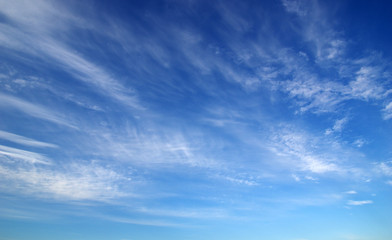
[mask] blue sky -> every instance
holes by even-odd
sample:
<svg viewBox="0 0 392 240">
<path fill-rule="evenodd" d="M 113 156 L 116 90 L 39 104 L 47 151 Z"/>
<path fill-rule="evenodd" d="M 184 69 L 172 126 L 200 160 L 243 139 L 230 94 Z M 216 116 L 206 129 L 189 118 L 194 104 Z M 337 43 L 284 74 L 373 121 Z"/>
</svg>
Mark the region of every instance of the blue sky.
<svg viewBox="0 0 392 240">
<path fill-rule="evenodd" d="M 29 1 L 0 1 L 0 240 L 51 239 L 108 239 L 127 240 L 150 239 L 191 239 L 368 240 L 386 240 L 391 238 L 392 190 L 392 39 L 390 5 L 387 1 L 315 1 L 311 0 L 221 1 Z"/>
</svg>

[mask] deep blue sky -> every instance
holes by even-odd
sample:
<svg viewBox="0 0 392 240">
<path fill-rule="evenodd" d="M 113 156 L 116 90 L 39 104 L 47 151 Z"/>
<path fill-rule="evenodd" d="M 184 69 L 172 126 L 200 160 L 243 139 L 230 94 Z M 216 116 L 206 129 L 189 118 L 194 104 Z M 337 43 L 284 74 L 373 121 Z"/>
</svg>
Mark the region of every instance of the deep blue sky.
<svg viewBox="0 0 392 240">
<path fill-rule="evenodd" d="M 115 239 L 122 240 L 155 239 L 176 239 L 367 240 L 391 240 L 392 188 L 392 55 L 391 4 L 387 1 L 175 1 L 37 1 L 0 1 L 0 240 L 55 239 Z"/>
</svg>

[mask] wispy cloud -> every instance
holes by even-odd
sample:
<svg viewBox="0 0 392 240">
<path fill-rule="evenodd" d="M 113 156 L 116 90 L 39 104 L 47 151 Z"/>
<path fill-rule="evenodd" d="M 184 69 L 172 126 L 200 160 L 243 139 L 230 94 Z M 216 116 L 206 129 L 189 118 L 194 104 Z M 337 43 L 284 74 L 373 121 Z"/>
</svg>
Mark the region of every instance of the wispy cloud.
<svg viewBox="0 0 392 240">
<path fill-rule="evenodd" d="M 50 164 L 51 162 L 48 158 L 40 154 L 33 152 L 19 149 L 0 145 L 0 156 L 4 156 L 8 157 L 12 159 L 22 160 L 28 163 L 32 163 L 32 164 L 36 163 L 43 164 Z"/>
<path fill-rule="evenodd" d="M 67 120 L 63 117 L 56 113 L 49 110 L 44 107 L 26 101 L 9 95 L 1 94 L 0 92 L 0 106 L 4 112 L 4 109 L 11 110 L 17 109 L 18 110 L 33 117 L 45 120 L 58 124 L 73 128 L 78 128 L 72 124 Z"/>
<path fill-rule="evenodd" d="M 291 80 L 282 82 L 282 90 L 287 92 L 296 101 L 299 108 L 299 112 L 305 112 L 309 111 L 317 113 L 334 112 L 349 100 L 372 101 L 378 101 L 377 104 L 382 105 L 388 94 L 386 85 L 390 71 L 386 63 L 389 61 L 375 52 L 363 52 L 367 57 L 355 59 L 348 56 L 346 53 L 349 43 L 343 36 L 341 32 L 335 30 L 333 24 L 326 19 L 333 18 L 324 10 L 320 1 L 287 1 L 283 0 L 283 5 L 288 12 L 297 14 L 301 28 L 295 28 L 305 45 L 308 44 L 310 49 L 314 49 L 313 55 L 316 60 L 315 65 L 323 69 L 329 69 L 335 72 L 337 76 L 342 79 L 347 79 L 348 83 L 339 82 L 334 79 L 326 79 L 318 74 L 318 72 L 309 61 L 304 61 L 298 56 L 290 55 L 298 60 L 292 65 L 298 67 L 285 67 L 292 70 L 293 76 Z M 388 109 L 384 109 L 384 119 L 389 119 Z"/>
<path fill-rule="evenodd" d="M 21 194 L 26 194 L 37 197 L 61 200 L 73 200 L 80 201 L 84 200 L 95 201 L 107 201 L 115 197 L 127 195 L 119 190 L 117 183 L 130 181 L 129 178 L 124 177 L 115 171 L 101 166 L 72 163 L 65 167 L 58 166 L 54 169 L 43 166 L 37 166 L 33 168 L 19 164 L 8 167 L 0 164 L 0 175 L 3 183 L 7 182 L 7 186 L 1 186 L 3 191 Z"/>
<path fill-rule="evenodd" d="M 259 183 L 253 179 L 240 178 L 228 176 L 222 176 L 222 178 L 226 180 L 235 184 L 245 185 L 250 186 L 255 186 L 259 185 Z"/>
<path fill-rule="evenodd" d="M 384 97 L 385 90 L 381 84 L 376 81 L 382 74 L 382 69 L 374 67 L 367 66 L 363 66 L 356 72 L 356 76 L 355 80 L 351 81 L 349 84 L 350 88 L 349 93 L 352 97 L 365 100 L 374 99 L 379 99 Z"/>
<path fill-rule="evenodd" d="M 371 204 L 374 202 L 371 200 L 364 200 L 360 201 L 350 200 L 346 203 L 349 205 L 356 206 Z"/>
<path fill-rule="evenodd" d="M 103 95 L 107 94 L 117 100 L 126 105 L 139 109 L 141 108 L 136 97 L 135 91 L 131 88 L 126 88 L 119 82 L 109 75 L 106 71 L 68 49 L 60 43 L 53 41 L 44 42 L 41 48 L 50 56 L 55 59 L 61 64 L 65 65 L 65 69 L 69 68 L 73 70 L 70 73 L 79 79 L 84 81 L 89 84 L 97 88 Z"/>
<path fill-rule="evenodd" d="M 392 117 L 392 102 L 391 102 L 387 104 L 383 110 L 384 115 L 384 119 L 387 120 L 391 119 Z"/>
<path fill-rule="evenodd" d="M 288 130 L 286 131 L 282 131 L 278 134 L 273 137 L 273 144 L 271 149 L 279 155 L 284 159 L 291 159 L 292 163 L 291 164 L 297 166 L 297 170 L 308 171 L 316 173 L 335 172 L 339 172 L 343 170 L 337 164 L 332 156 L 326 158 L 324 153 L 319 155 L 314 153 L 314 149 L 309 148 L 311 142 L 318 141 L 317 139 L 300 132 L 295 132 Z"/>
<path fill-rule="evenodd" d="M 54 144 L 43 142 L 32 139 L 18 135 L 8 132 L 0 130 L 0 138 L 3 139 L 20 144 L 28 146 L 39 147 L 44 147 L 57 148 L 58 146 Z"/>
<path fill-rule="evenodd" d="M 376 165 L 376 171 L 384 175 L 388 176 L 392 176 L 392 166 L 390 166 L 390 162 L 382 162 L 377 164 Z"/>
<path fill-rule="evenodd" d="M 244 10 L 241 3 L 214 3 L 206 7 L 206 22 L 178 21 L 171 18 L 172 14 L 136 13 L 124 22 L 104 14 L 99 19 L 88 14 L 80 15 L 64 3 L 38 0 L 37 3 L 7 2 L 0 12 L 8 20 L 0 23 L 0 44 L 11 53 L 7 57 L 43 75 L 48 86 L 37 88 L 32 78 L 3 74 L 0 78 L 12 83 L 6 93 L 0 93 L 0 111 L 10 115 L 18 111 L 34 123 L 35 118 L 54 123 L 53 132 L 37 129 L 56 139 L 53 144 L 42 135 L 23 133 L 6 121 L 0 131 L 0 139 L 22 147 L 0 146 L 0 185 L 2 192 L 59 202 L 83 202 L 98 201 L 129 208 L 129 218 L 122 214 L 105 218 L 111 221 L 133 224 L 157 226 L 181 226 L 174 218 L 191 221 L 230 218 L 231 209 L 253 202 L 259 207 L 258 196 L 265 195 L 270 201 L 299 206 L 318 206 L 345 201 L 357 194 L 354 190 L 344 192 L 353 186 L 332 186 L 337 194 L 291 199 L 289 195 L 313 194 L 317 185 L 334 184 L 342 178 L 349 181 L 361 174 L 361 180 L 378 175 L 392 176 L 390 163 L 377 163 L 371 172 L 361 160 L 367 160 L 360 147 L 367 141 L 346 135 L 355 115 L 339 112 L 357 107 L 352 102 L 379 107 L 385 120 L 392 119 L 392 105 L 388 88 L 389 69 L 385 59 L 372 52 L 369 57 L 356 59 L 345 56 L 349 41 L 344 38 L 344 34 L 334 30 L 332 23 L 318 1 L 281 1 L 288 14 L 278 16 L 290 18 L 289 24 L 274 22 L 272 13 Z M 302 190 L 282 197 L 279 192 L 283 180 Z M 139 205 L 130 200 L 134 192 L 144 200 L 148 193 L 150 198 Z M 134 172 L 148 179 L 141 187 L 133 179 Z M 347 205 L 372 204 L 371 200 L 358 201 L 350 200 Z M 59 102 L 68 109 L 65 114 L 55 107 Z M 64 127 L 78 128 L 77 133 L 64 131 Z M 222 203 L 224 210 L 209 206 Z M 276 29 L 289 32 L 284 38 Z M 264 174 L 272 177 L 267 180 L 258 177 Z M 174 202 L 184 203 L 184 207 L 174 206 Z M 32 151 L 32 146 L 46 152 Z M 199 29 L 207 24 L 209 31 Z M 162 194 L 172 198 L 161 200 Z M 244 204 L 238 199 L 247 197 Z M 194 8 L 185 13 L 194 14 Z M 198 209 L 195 202 L 204 205 Z"/>
<path fill-rule="evenodd" d="M 354 194 L 358 194 L 357 193 L 355 190 L 351 190 L 344 193 L 352 195 Z"/>
<path fill-rule="evenodd" d="M 361 138 L 356 140 L 352 143 L 352 144 L 357 147 L 359 148 L 363 146 L 363 145 L 367 143 L 368 142 Z"/>
<path fill-rule="evenodd" d="M 101 218 L 103 218 L 110 221 L 123 223 L 135 225 L 158 226 L 156 227 L 183 227 L 187 225 L 179 223 L 178 223 L 161 220 L 151 220 L 141 219 L 137 219 L 122 217 L 116 217 L 104 216 Z"/>
<path fill-rule="evenodd" d="M 98 132 L 95 131 L 91 136 L 95 143 L 95 152 L 107 157 L 112 157 L 120 161 L 124 161 L 139 166 L 143 166 L 149 168 L 161 168 L 165 166 L 169 168 L 176 166 L 179 170 L 183 167 L 219 168 L 220 164 L 213 159 L 203 154 L 206 146 L 203 142 L 203 138 L 194 136 L 192 130 L 187 134 L 181 132 L 175 129 L 168 128 L 168 129 L 163 128 L 159 129 L 153 124 L 136 128 L 132 128 L 122 129 L 122 134 L 114 134 L 106 129 Z M 139 129 L 150 128 L 150 131 L 144 132 Z M 204 151 L 200 151 L 202 148 Z"/>
<path fill-rule="evenodd" d="M 336 120 L 334 126 L 331 128 L 326 130 L 325 134 L 328 134 L 326 135 L 336 132 L 340 132 L 344 129 L 343 128 L 348 121 L 348 119 L 349 118 L 345 117 L 344 118 Z"/>
<path fill-rule="evenodd" d="M 130 87 L 125 87 L 120 81 L 116 80 L 114 74 L 108 72 L 72 49 L 67 46 L 67 41 L 52 37 L 58 29 L 63 29 L 65 33 L 70 34 L 70 29 L 87 28 L 88 24 L 81 24 L 81 19 L 71 13 L 67 6 L 63 6 L 63 11 L 59 12 L 50 2 L 44 1 L 38 1 L 37 7 L 29 3 L 29 7 L 24 6 L 24 15 L 14 10 L 20 6 L 20 2 L 11 3 L 7 3 L 3 11 L 6 16 L 17 23 L 17 26 L 11 25 L 1 25 L 6 34 L 0 36 L 0 41 L 10 48 L 41 59 L 52 66 L 59 67 L 80 80 L 92 86 L 103 95 L 107 95 L 115 99 L 128 106 L 139 109 L 143 109 L 137 99 L 135 90 Z M 27 45 L 32 46 L 28 48 L 23 47 Z M 56 21 L 52 21 L 55 15 Z M 23 16 L 30 16 L 27 19 Z"/>
<path fill-rule="evenodd" d="M 292 174 L 293 179 L 297 182 L 300 182 L 301 181 L 300 177 L 296 176 L 298 175 Z"/>
<path fill-rule="evenodd" d="M 282 0 L 282 3 L 286 10 L 289 12 L 297 14 L 300 16 L 304 16 L 308 14 L 308 10 L 305 1 L 299 0 L 295 0 L 291 1 L 287 0 Z"/>
<path fill-rule="evenodd" d="M 143 208 L 139 208 L 135 211 L 150 215 L 162 216 L 173 217 L 187 218 L 204 219 L 225 218 L 229 217 L 229 216 L 226 210 L 222 209 L 211 208 L 209 209 L 202 208 L 188 209 L 174 209 L 176 210 L 170 209 L 159 209 Z"/>
</svg>

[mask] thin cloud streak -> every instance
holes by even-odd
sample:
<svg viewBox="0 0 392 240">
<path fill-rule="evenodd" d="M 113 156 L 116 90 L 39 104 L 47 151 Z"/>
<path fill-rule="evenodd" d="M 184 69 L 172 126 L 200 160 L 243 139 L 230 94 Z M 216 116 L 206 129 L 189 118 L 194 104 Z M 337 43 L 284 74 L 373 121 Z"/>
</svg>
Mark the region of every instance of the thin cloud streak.
<svg viewBox="0 0 392 240">
<path fill-rule="evenodd" d="M 374 202 L 370 200 L 366 200 L 358 201 L 350 200 L 346 203 L 349 205 L 355 206 L 359 206 L 364 205 L 371 204 Z"/>
<path fill-rule="evenodd" d="M 44 1 L 39 1 L 40 8 L 23 8 L 26 15 L 31 16 L 27 19 L 20 16 L 20 14 L 12 10 L 19 4 L 7 4 L 5 10 L 5 14 L 11 19 L 19 23 L 19 26 L 7 25 L 1 26 L 6 34 L 0 36 L 0 40 L 7 46 L 12 49 L 35 56 L 46 62 L 49 62 L 51 66 L 60 65 L 61 69 L 66 71 L 80 80 L 95 87 L 97 91 L 103 95 L 107 95 L 119 101 L 125 105 L 139 110 L 143 109 L 137 99 L 135 90 L 130 87 L 126 88 L 109 73 L 106 72 L 103 68 L 98 66 L 75 52 L 66 45 L 65 41 L 58 41 L 52 36 L 59 29 L 67 29 L 81 25 L 75 22 L 79 19 L 71 13 L 69 9 L 65 7 L 61 13 L 48 2 Z M 56 15 L 56 21 L 50 20 Z M 47 12 L 41 12 L 41 10 L 46 8 Z M 26 48 L 27 45 L 32 47 Z M 56 60 L 54 62 L 49 60 Z"/>
<path fill-rule="evenodd" d="M 119 174 L 113 170 L 105 168 L 101 166 L 87 165 L 73 163 L 68 166 L 63 167 L 57 166 L 57 170 L 49 167 L 39 166 L 32 167 L 21 164 L 15 164 L 12 168 L 4 165 L 0 165 L 0 176 L 3 182 L 7 182 L 8 186 L 1 186 L 3 191 L 33 196 L 45 199 L 53 199 L 61 201 L 93 201 L 104 202 L 116 198 L 127 196 L 129 195 L 121 191 L 118 187 L 119 182 L 130 182 L 130 179 Z M 10 186 L 14 186 L 12 189 Z"/>
<path fill-rule="evenodd" d="M 12 110 L 16 109 L 24 113 L 33 117 L 49 121 L 58 124 L 72 128 L 77 129 L 77 127 L 57 114 L 43 107 L 26 101 L 18 98 L 0 93 L 0 106 L 3 110 L 6 109 Z"/>
<path fill-rule="evenodd" d="M 0 139 L 3 139 L 9 141 L 27 146 L 37 147 L 41 147 L 45 148 L 46 147 L 53 148 L 57 148 L 58 146 L 54 144 L 43 142 L 32 139 L 22 136 L 8 132 L 0 130 Z"/>
<path fill-rule="evenodd" d="M 46 157 L 40 154 L 33 152 L 19 149 L 0 145 L 0 155 L 8 157 L 13 159 L 22 160 L 28 163 L 35 164 L 33 163 L 46 164 L 51 164 L 51 161 Z"/>
</svg>

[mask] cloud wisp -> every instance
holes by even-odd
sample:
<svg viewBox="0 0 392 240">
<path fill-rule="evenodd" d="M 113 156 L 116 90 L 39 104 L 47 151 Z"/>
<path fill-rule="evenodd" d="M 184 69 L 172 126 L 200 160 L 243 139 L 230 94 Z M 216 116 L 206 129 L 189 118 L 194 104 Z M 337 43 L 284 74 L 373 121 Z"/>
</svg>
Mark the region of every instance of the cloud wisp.
<svg viewBox="0 0 392 240">
<path fill-rule="evenodd" d="M 46 147 L 53 148 L 57 148 L 58 146 L 54 144 L 38 141 L 33 139 L 22 136 L 8 132 L 0 130 L 0 138 L 9 141 L 13 142 L 27 146 L 37 147 L 41 147 L 45 148 Z"/>
<path fill-rule="evenodd" d="M 51 122 L 72 128 L 76 129 L 78 128 L 63 117 L 56 113 L 49 110 L 42 106 L 37 105 L 26 101 L 19 98 L 3 94 L 0 93 L 0 105 L 2 109 L 6 109 L 12 111 L 15 109 L 19 110 L 21 112 L 36 118 L 42 119 Z"/>
<path fill-rule="evenodd" d="M 373 201 L 371 200 L 362 200 L 358 201 L 354 200 L 349 200 L 347 203 L 348 205 L 357 206 L 365 205 L 369 204 L 373 204 Z"/>
<path fill-rule="evenodd" d="M 2 190 L 13 193 L 32 195 L 40 198 L 49 199 L 80 201 L 108 201 L 114 198 L 125 196 L 126 194 L 118 189 L 117 182 L 130 181 L 130 179 L 122 176 L 114 171 L 101 166 L 87 165 L 73 163 L 62 169 L 57 164 L 57 169 L 52 169 L 51 167 L 39 166 L 32 167 L 21 164 L 14 165 L 13 167 L 0 165 L 0 174 L 3 181 L 9 184 L 17 184 L 19 188 L 13 189 L 2 185 Z"/>
</svg>

